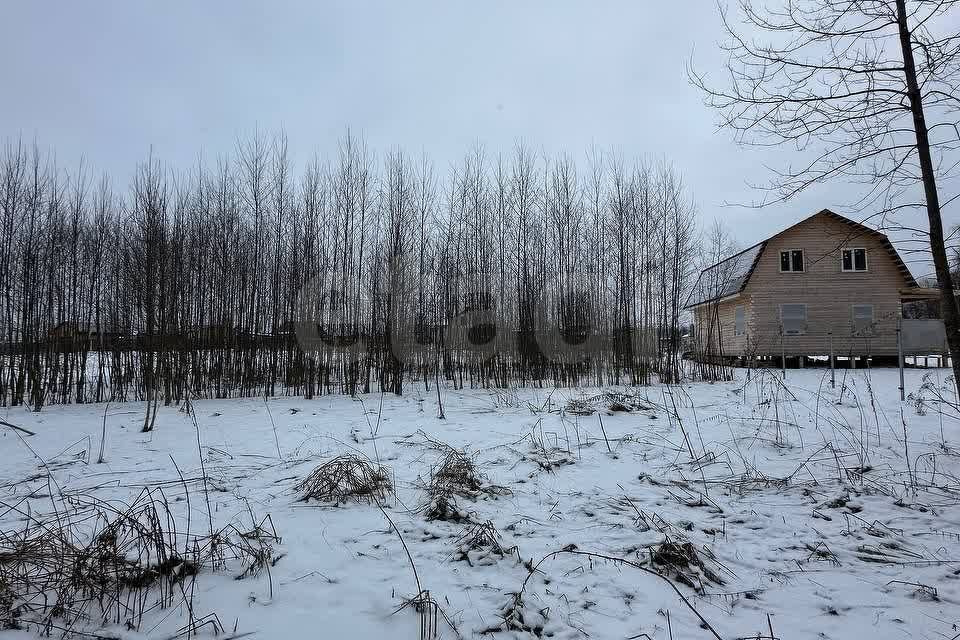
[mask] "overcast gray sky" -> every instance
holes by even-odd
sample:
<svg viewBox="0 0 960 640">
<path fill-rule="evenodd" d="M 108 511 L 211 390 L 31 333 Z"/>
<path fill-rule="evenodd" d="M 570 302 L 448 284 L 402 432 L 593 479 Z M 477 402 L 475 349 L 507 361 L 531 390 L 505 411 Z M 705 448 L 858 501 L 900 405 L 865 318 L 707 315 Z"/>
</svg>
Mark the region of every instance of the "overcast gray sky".
<svg viewBox="0 0 960 640">
<path fill-rule="evenodd" d="M 720 24 L 713 2 L 255 2 L 35 2 L 5 3 L 0 30 L 0 137 L 22 135 L 56 151 L 60 163 L 73 168 L 83 155 L 92 169 L 107 171 L 123 187 L 149 149 L 172 166 L 187 167 L 203 152 L 208 159 L 232 150 L 237 138 L 256 128 L 287 131 L 295 160 L 333 151 L 347 127 L 364 136 L 372 150 L 384 151 L 396 144 L 413 153 L 428 152 L 441 172 L 478 142 L 490 153 L 509 152 L 519 139 L 550 154 L 566 152 L 581 159 L 592 145 L 621 152 L 624 157 L 662 156 L 673 162 L 683 176 L 706 224 L 718 216 L 727 219 L 743 246 L 757 241 L 823 207 L 842 209 L 856 199 L 857 189 L 841 183 L 816 188 L 788 204 L 761 210 L 724 206 L 724 202 L 747 202 L 760 197 L 749 185 L 767 179 L 764 163 L 783 167 L 792 157 L 789 148 L 762 151 L 737 147 L 687 81 L 685 65 L 692 54 L 700 69 L 718 69 Z"/>
</svg>

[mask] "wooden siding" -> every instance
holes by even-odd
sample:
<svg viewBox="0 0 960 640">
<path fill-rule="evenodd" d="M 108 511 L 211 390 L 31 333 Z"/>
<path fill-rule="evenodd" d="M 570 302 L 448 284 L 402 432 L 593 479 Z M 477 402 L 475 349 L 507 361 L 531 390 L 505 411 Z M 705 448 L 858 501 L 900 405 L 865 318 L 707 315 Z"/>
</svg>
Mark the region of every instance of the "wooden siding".
<svg viewBox="0 0 960 640">
<path fill-rule="evenodd" d="M 745 295 L 741 295 L 733 299 L 717 303 L 707 304 L 699 306 L 695 309 L 695 325 L 705 333 L 710 329 L 711 352 L 715 355 L 721 354 L 725 357 L 739 357 L 748 352 L 748 338 L 752 319 L 750 297 Z M 744 305 L 745 311 L 745 334 L 740 336 L 735 335 L 735 322 L 736 306 Z"/>
<path fill-rule="evenodd" d="M 775 355 L 780 353 L 779 304 L 801 303 L 807 306 L 807 327 L 804 335 L 784 336 L 784 349 L 788 355 L 815 355 L 828 353 L 832 330 L 835 353 L 840 356 L 851 352 L 858 355 L 896 355 L 896 321 L 899 315 L 900 289 L 910 285 L 878 235 L 866 233 L 827 215 L 817 214 L 800 224 L 771 238 L 742 294 L 751 301 L 747 317 L 748 334 L 757 354 Z M 872 337 L 853 336 L 852 305 L 872 304 L 875 324 Z M 867 249 L 867 272 L 843 272 L 841 262 L 841 248 Z M 780 272 L 780 250 L 804 249 L 804 273 Z M 729 311 L 732 337 L 733 310 Z M 730 346 L 736 348 L 735 340 Z"/>
</svg>

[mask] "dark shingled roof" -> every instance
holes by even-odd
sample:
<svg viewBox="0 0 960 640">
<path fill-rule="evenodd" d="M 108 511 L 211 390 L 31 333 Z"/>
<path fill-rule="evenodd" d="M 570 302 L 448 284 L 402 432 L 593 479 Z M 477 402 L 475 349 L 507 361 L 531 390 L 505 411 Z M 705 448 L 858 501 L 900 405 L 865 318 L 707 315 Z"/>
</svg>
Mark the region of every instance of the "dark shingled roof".
<svg viewBox="0 0 960 640">
<path fill-rule="evenodd" d="M 769 241 L 819 215 L 827 216 L 851 227 L 851 235 L 847 240 L 864 235 L 873 235 L 879 240 L 904 277 L 909 287 L 917 288 L 917 283 L 886 235 L 827 209 L 823 209 L 767 239 L 704 269 L 701 273 L 686 302 L 685 309 L 741 293 L 746 286 Z"/>
<path fill-rule="evenodd" d="M 717 300 L 740 292 L 746 284 L 765 246 L 766 240 L 729 257 L 703 270 L 687 299 L 686 308 Z"/>
</svg>

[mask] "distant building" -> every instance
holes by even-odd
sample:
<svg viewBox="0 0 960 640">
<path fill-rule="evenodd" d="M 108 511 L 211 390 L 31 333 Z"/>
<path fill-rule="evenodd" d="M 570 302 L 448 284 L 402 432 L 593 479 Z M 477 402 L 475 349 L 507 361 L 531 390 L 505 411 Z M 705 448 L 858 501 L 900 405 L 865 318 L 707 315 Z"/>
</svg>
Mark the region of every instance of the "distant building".
<svg viewBox="0 0 960 640">
<path fill-rule="evenodd" d="M 941 320 L 902 320 L 901 307 L 906 302 L 936 298 L 940 291 L 920 287 L 885 234 L 825 209 L 749 248 L 703 270 L 685 305 L 694 312 L 696 350 L 726 359 L 759 356 L 809 356 L 830 354 L 831 345 L 836 356 L 895 356 L 897 352 L 897 327 L 903 322 L 905 351 L 909 353 L 943 353 L 946 349 Z"/>
</svg>

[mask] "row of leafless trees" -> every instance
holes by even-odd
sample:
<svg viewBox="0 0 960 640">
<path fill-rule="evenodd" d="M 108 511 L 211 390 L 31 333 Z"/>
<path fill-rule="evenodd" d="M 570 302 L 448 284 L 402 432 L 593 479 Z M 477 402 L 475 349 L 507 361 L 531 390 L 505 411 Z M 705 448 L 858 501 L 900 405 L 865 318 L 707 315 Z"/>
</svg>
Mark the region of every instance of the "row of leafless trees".
<svg viewBox="0 0 960 640">
<path fill-rule="evenodd" d="M 0 159 L 0 329 L 3 339 L 0 397 L 5 404 L 42 404 L 132 399 L 171 403 L 190 395 L 200 397 L 367 392 L 373 389 L 402 393 L 405 380 L 462 385 L 646 383 L 655 375 L 669 381 L 680 375 L 681 305 L 690 279 L 695 238 L 692 207 L 677 173 L 665 163 L 628 164 L 616 156 L 596 154 L 581 167 L 568 158 L 546 159 L 521 146 L 505 157 L 474 151 L 441 176 L 426 158 L 412 158 L 398 149 L 378 158 L 349 133 L 334 156 L 294 168 L 285 136 L 256 134 L 238 144 L 233 156 L 181 174 L 148 157 L 126 188 L 83 167 L 67 172 L 34 145 L 8 140 Z"/>
</svg>

